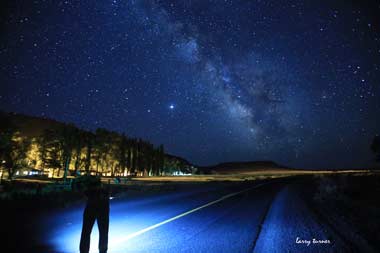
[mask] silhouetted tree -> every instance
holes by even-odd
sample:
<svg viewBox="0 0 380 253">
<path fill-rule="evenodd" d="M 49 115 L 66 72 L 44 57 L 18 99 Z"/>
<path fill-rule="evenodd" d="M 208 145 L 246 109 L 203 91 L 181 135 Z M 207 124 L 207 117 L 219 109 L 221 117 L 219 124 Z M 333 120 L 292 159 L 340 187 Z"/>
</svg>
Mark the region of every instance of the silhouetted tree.
<svg viewBox="0 0 380 253">
<path fill-rule="evenodd" d="M 75 159 L 74 166 L 74 175 L 78 175 L 77 174 L 81 167 L 82 163 L 82 151 L 85 146 L 86 140 L 86 132 L 79 129 L 76 129 L 75 138 L 75 143 L 74 152 L 75 150 L 74 159 Z"/>
<path fill-rule="evenodd" d="M 11 153 L 12 147 L 12 139 L 15 132 L 15 128 L 13 125 L 9 116 L 0 112 L 0 165 L 2 169 L 6 169 L 7 165 L 8 165 L 6 160 L 9 156 L 10 151 Z M 11 173 L 10 175 L 8 171 L 8 176 L 10 177 Z M 2 172 L 2 176 L 3 178 L 3 174 Z"/>
<path fill-rule="evenodd" d="M 125 135 L 123 135 L 125 134 L 121 135 L 118 141 L 117 152 L 117 158 L 120 172 L 123 173 L 125 172 L 127 164 L 127 139 Z"/>
<path fill-rule="evenodd" d="M 142 143 L 141 139 L 138 139 L 136 145 L 136 167 L 137 171 L 143 175 L 144 175 L 143 160 L 142 147 Z"/>
<path fill-rule="evenodd" d="M 376 161 L 380 162 L 380 136 L 376 135 L 378 136 L 375 136 L 373 140 L 371 145 L 371 149 L 375 155 L 376 159 Z"/>
<path fill-rule="evenodd" d="M 44 145 L 39 148 L 42 165 L 45 168 L 53 169 L 53 173 L 54 175 L 54 171 L 58 170 L 57 172 L 57 176 L 59 176 L 60 172 L 61 167 L 62 169 L 62 151 L 60 143 L 60 136 L 58 131 L 54 129 L 46 129 L 40 137 L 40 142 L 39 140 L 40 145 Z"/>
<path fill-rule="evenodd" d="M 69 170 L 69 167 L 71 162 L 73 151 L 76 145 L 78 128 L 70 124 L 68 125 L 63 125 L 60 130 L 59 142 L 61 150 L 62 150 L 62 166 L 64 170 L 64 179 L 65 181 Z"/>
<path fill-rule="evenodd" d="M 26 155 L 29 149 L 31 141 L 26 138 L 23 138 L 20 134 L 12 123 L 10 117 L 6 115 L 0 115 L 0 151 L 1 165 L 7 170 L 9 179 L 12 179 L 15 172 L 19 169 L 27 166 Z"/>
<path fill-rule="evenodd" d="M 132 140 L 131 145 L 131 173 L 133 174 L 137 172 L 136 170 L 137 166 L 137 144 L 136 140 Z"/>
<path fill-rule="evenodd" d="M 109 132 L 105 129 L 100 128 L 96 130 L 95 134 L 94 149 L 93 154 L 94 152 L 94 158 L 96 165 L 96 170 L 98 172 L 100 166 L 103 171 L 103 166 L 101 166 L 107 162 L 107 154 L 109 150 L 109 139 L 108 141 L 109 136 Z"/>
<path fill-rule="evenodd" d="M 126 165 L 129 171 L 129 173 L 131 173 L 131 169 L 132 161 L 131 162 L 132 156 L 132 142 L 129 138 L 127 141 L 126 159 Z"/>
<path fill-rule="evenodd" d="M 85 165 L 85 170 L 88 175 L 90 173 L 91 163 L 91 158 L 93 150 L 94 138 L 94 134 L 90 132 L 86 132 L 85 137 L 86 152 Z"/>
<path fill-rule="evenodd" d="M 38 156 L 38 157 L 41 162 L 41 166 L 44 171 L 45 168 L 45 164 L 47 153 L 47 142 L 46 138 L 42 135 L 37 138 Z"/>
<path fill-rule="evenodd" d="M 138 173 L 144 175 L 161 175 L 165 167 L 164 165 L 165 155 L 163 146 L 155 147 L 152 144 L 141 139 L 134 139 L 126 137 L 125 135 L 103 129 L 97 129 L 95 133 L 88 131 L 81 130 L 73 125 L 65 124 L 51 125 L 50 128 L 44 130 L 41 135 L 36 138 L 18 133 L 17 130 L 11 123 L 12 116 L 5 113 L 0 113 L 0 166 L 9 168 L 11 177 L 14 169 L 30 165 L 34 166 L 41 164 L 42 169 L 48 168 L 53 170 L 53 174 L 60 176 L 60 170 L 63 169 L 65 179 L 72 166 L 74 167 L 74 174 L 83 169 L 88 173 L 96 166 L 96 171 L 99 173 L 111 171 L 111 174 L 128 172 L 132 174 Z M 32 152 L 33 157 L 27 157 L 31 141 L 33 141 Z M 34 148 L 38 149 L 38 156 L 35 155 Z"/>
<path fill-rule="evenodd" d="M 147 175 L 149 176 L 153 174 L 153 170 L 154 148 L 152 144 L 146 144 L 149 146 L 146 148 L 145 155 L 146 159 L 146 163 Z"/>
<path fill-rule="evenodd" d="M 158 149 L 158 154 L 157 152 L 158 158 L 157 156 L 158 162 L 157 160 L 158 166 L 158 175 L 162 175 L 164 167 L 165 159 L 164 146 L 162 145 L 160 145 Z"/>
</svg>

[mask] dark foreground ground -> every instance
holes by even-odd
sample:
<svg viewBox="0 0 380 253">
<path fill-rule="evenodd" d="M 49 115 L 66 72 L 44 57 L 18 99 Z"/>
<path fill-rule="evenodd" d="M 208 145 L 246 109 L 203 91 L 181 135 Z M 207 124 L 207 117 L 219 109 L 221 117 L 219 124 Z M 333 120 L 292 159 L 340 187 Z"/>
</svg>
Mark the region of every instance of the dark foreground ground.
<svg viewBox="0 0 380 253">
<path fill-rule="evenodd" d="M 379 236 L 376 231 L 380 231 L 380 204 L 378 200 L 380 185 L 378 176 L 341 176 L 300 177 L 262 181 L 242 182 L 223 182 L 168 184 L 147 188 L 142 185 L 138 188 L 116 189 L 116 198 L 111 201 L 109 244 L 109 253 L 146 252 L 300 252 L 380 252 Z M 79 241 L 84 203 L 80 195 L 66 193 L 53 196 L 43 196 L 38 199 L 2 201 L 1 206 L 2 217 L 1 230 L 1 252 L 64 253 L 78 252 Z M 97 229 L 95 224 L 92 236 L 91 252 L 97 252 Z"/>
</svg>

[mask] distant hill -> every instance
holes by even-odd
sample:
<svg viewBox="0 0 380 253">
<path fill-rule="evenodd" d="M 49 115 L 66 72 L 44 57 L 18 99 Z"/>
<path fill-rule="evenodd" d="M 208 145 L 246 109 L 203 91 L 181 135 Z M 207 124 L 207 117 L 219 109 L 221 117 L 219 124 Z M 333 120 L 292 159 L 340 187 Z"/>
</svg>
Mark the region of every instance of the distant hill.
<svg viewBox="0 0 380 253">
<path fill-rule="evenodd" d="M 0 111 L 0 116 L 9 116 L 12 123 L 21 134 L 29 138 L 36 138 L 42 135 L 46 129 L 58 129 L 67 123 L 60 122 L 52 119 L 32 116 L 17 113 Z M 175 161 L 182 166 L 190 167 L 192 164 L 185 159 L 184 158 L 169 154 L 165 154 L 166 158 L 170 160 Z"/>
<path fill-rule="evenodd" d="M 268 170 L 280 170 L 287 169 L 287 167 L 279 165 L 276 163 L 272 161 L 249 161 L 245 162 L 230 162 L 222 163 L 212 166 L 204 167 L 200 167 L 199 169 L 202 173 L 207 174 L 244 174 L 256 171 Z"/>
<path fill-rule="evenodd" d="M 12 123 L 22 134 L 23 135 L 31 138 L 40 136 L 46 129 L 57 129 L 65 123 L 62 123 L 51 119 L 31 116 L 24 115 L 22 114 L 12 113 L 8 113 L 0 111 L 0 114 L 10 116 L 11 121 Z"/>
<path fill-rule="evenodd" d="M 179 162 L 188 166 L 192 166 L 192 164 L 187 160 L 181 157 L 175 155 L 167 154 L 166 153 L 166 157 L 169 159 L 175 160 Z"/>
<path fill-rule="evenodd" d="M 288 169 L 287 167 L 279 165 L 272 161 L 254 161 L 240 162 L 230 162 L 222 163 L 212 166 L 203 167 L 201 166 L 197 166 L 199 174 L 248 174 L 255 171 Z M 25 136 L 32 138 L 40 136 L 44 131 L 46 129 L 57 129 L 61 127 L 64 123 L 54 120 L 46 118 L 37 117 L 14 113 L 8 113 L 0 111 L 0 114 L 10 116 L 12 122 L 21 133 Z M 181 157 L 169 154 L 165 154 L 167 160 L 172 162 L 177 166 L 185 168 L 189 168 L 194 165 L 192 163 Z"/>
</svg>

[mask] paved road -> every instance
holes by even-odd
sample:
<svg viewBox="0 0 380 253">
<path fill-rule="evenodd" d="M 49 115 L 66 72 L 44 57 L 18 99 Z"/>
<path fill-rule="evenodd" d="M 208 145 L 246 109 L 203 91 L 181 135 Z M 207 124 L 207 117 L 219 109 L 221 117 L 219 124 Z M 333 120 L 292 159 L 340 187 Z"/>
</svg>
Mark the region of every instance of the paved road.
<svg viewBox="0 0 380 253">
<path fill-rule="evenodd" d="M 259 185 L 248 184 L 238 187 L 223 188 L 216 186 L 211 186 L 207 188 L 194 189 L 136 199 L 127 197 L 113 200 L 111 204 L 109 253 L 147 252 L 187 252 L 191 253 L 208 252 L 246 252 L 343 252 L 344 248 L 339 240 L 333 237 L 318 223 L 316 218 L 292 189 L 285 181 L 278 181 Z M 79 240 L 83 206 L 79 206 L 53 215 L 41 223 L 42 229 L 46 232 L 41 238 L 52 252 L 61 253 L 78 252 Z M 97 229 L 95 225 L 92 237 L 91 252 L 97 252 Z M 312 242 L 313 238 L 326 242 L 316 244 Z M 296 243 L 297 237 L 300 243 Z"/>
</svg>

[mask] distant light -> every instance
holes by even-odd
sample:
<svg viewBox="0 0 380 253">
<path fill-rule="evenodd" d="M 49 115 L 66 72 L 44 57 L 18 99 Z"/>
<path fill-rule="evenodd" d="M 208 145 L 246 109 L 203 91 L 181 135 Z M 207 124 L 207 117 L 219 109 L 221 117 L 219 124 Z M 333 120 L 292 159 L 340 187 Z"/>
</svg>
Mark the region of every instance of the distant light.
<svg viewBox="0 0 380 253">
<path fill-rule="evenodd" d="M 174 105 L 172 104 L 168 107 L 172 110 L 174 109 Z"/>
</svg>

